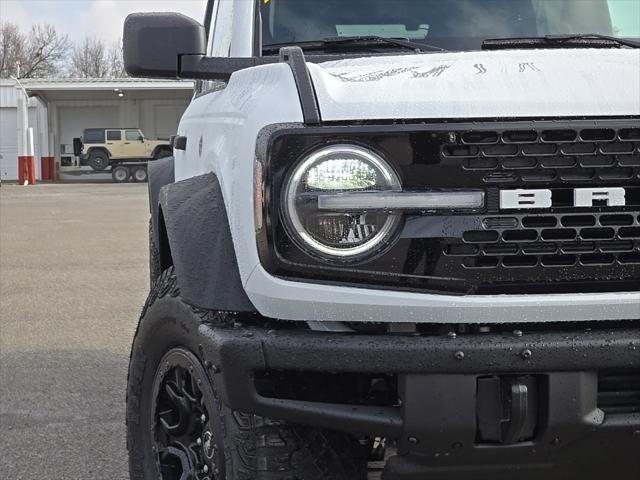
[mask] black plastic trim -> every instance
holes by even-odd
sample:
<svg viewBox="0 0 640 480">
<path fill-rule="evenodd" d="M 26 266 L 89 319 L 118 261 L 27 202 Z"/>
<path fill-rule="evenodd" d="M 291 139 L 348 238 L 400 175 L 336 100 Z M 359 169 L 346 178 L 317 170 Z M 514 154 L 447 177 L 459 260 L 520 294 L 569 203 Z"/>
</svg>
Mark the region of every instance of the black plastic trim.
<svg viewBox="0 0 640 480">
<path fill-rule="evenodd" d="M 160 212 L 159 205 L 159 199 L 160 189 L 166 185 L 174 182 L 174 157 L 167 157 L 148 163 L 148 179 L 149 207 L 153 231 L 156 236 L 155 241 L 156 246 L 160 244 L 158 235 L 159 229 L 158 221 Z"/>
<path fill-rule="evenodd" d="M 280 56 L 244 57 L 210 57 L 200 54 L 184 54 L 179 57 L 178 62 L 177 78 L 187 79 L 216 80 L 227 81 L 234 72 L 248 68 L 281 62 Z M 305 61 L 311 63 L 320 63 L 355 58 L 363 58 L 363 54 L 328 54 L 324 55 L 305 55 Z M 415 55 L 411 52 L 408 53 L 393 51 L 374 54 L 376 57 L 395 56 L 408 54 Z M 162 75 L 146 75 L 154 78 L 174 78 L 176 75 Z M 285 47 L 289 48 L 300 48 L 298 47 Z"/>
<path fill-rule="evenodd" d="M 187 144 L 187 138 L 186 136 L 182 136 L 176 135 L 178 136 L 172 137 L 171 145 L 174 149 L 179 150 L 186 150 Z"/>
<path fill-rule="evenodd" d="M 255 308 L 245 293 L 239 271 L 222 193 L 217 177 L 210 173 L 173 183 L 169 183 L 160 188 L 158 202 L 161 209 L 177 279 L 184 300 L 192 305 L 203 309 L 239 312 L 255 312 Z"/>
<path fill-rule="evenodd" d="M 607 328 L 581 331 L 569 330 L 531 332 L 519 336 L 511 334 L 461 334 L 454 338 L 444 335 L 431 336 L 340 334 L 302 330 L 220 329 L 204 325 L 200 333 L 209 345 L 208 354 L 223 367 L 234 365 L 232 370 L 287 369 L 302 371 L 322 371 L 368 373 L 460 374 L 515 373 L 532 373 L 548 371 L 575 371 L 640 368 L 640 328 Z"/>
<path fill-rule="evenodd" d="M 321 123 L 321 117 L 318 103 L 315 91 L 310 74 L 307 67 L 304 53 L 300 47 L 291 46 L 280 49 L 280 60 L 287 63 L 291 68 L 297 88 L 299 96 L 305 125 L 316 126 Z"/>
<path fill-rule="evenodd" d="M 350 335 L 307 331 L 222 328 L 204 324 L 199 329 L 203 358 L 217 382 L 222 400 L 232 409 L 300 424 L 398 440 L 398 454 L 385 470 L 385 479 L 420 480 L 419 472 L 436 474 L 438 479 L 466 479 L 488 477 L 465 476 L 480 472 L 518 471 L 518 478 L 539 478 L 530 473 L 558 466 L 565 476 L 588 460 L 606 468 L 609 456 L 602 457 L 602 448 L 615 448 L 614 452 L 626 452 L 612 470 L 626 480 L 630 472 L 637 472 L 638 457 L 628 453 L 637 446 L 635 434 L 640 428 L 640 413 L 602 414 L 598 409 L 598 373 L 615 371 L 621 374 L 640 372 L 640 328 L 606 328 L 590 331 L 551 331 L 513 335 L 503 334 L 467 334 L 452 338 L 447 336 Z M 398 374 L 401 405 L 381 407 L 313 402 L 259 396 L 253 377 L 256 373 L 270 370 Z M 523 375 L 536 378 L 541 387 L 540 406 L 534 414 L 539 425 L 533 437 L 511 445 L 485 443 L 477 440 L 476 399 L 477 380 L 487 375 Z"/>
</svg>

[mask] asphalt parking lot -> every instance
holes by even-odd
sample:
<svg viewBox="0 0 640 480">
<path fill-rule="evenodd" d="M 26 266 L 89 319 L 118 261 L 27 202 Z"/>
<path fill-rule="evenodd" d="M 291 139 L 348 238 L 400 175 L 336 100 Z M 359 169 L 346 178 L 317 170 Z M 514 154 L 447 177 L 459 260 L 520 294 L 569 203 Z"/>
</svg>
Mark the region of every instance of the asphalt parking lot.
<svg viewBox="0 0 640 480">
<path fill-rule="evenodd" d="M 0 189 L 0 449 L 0 478 L 40 480 L 83 479 L 124 479 L 128 478 L 124 430 L 124 396 L 129 349 L 140 309 L 148 292 L 147 209 L 146 185 L 127 184 L 40 185 L 29 187 L 4 184 Z"/>
<path fill-rule="evenodd" d="M 148 292 L 148 205 L 146 184 L 46 184 L 29 187 L 4 184 L 0 189 L 0 452 L 0 480 L 27 480 L 124 480 L 128 479 L 124 421 L 126 380 L 129 351 L 139 313 Z M 377 470 L 370 473 L 370 480 L 379 479 Z"/>
</svg>

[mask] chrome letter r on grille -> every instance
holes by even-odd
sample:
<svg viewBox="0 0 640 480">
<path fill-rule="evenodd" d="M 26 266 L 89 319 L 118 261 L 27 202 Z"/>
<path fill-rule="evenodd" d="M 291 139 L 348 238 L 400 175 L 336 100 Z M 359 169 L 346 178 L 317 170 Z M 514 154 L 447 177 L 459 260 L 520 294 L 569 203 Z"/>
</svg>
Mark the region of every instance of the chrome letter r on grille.
<svg viewBox="0 0 640 480">
<path fill-rule="evenodd" d="M 597 204 L 603 204 L 610 207 L 626 206 L 626 193 L 624 188 L 580 188 L 574 190 L 574 207 L 589 207 L 600 206 Z"/>
</svg>

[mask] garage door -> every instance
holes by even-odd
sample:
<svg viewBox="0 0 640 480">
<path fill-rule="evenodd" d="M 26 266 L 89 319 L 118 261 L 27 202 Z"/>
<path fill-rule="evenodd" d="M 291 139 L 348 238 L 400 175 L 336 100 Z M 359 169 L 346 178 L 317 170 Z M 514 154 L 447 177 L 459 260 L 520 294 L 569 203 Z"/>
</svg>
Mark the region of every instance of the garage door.
<svg viewBox="0 0 640 480">
<path fill-rule="evenodd" d="M 73 142 L 73 138 L 81 136 L 82 132 L 85 128 L 92 128 L 115 127 L 119 126 L 119 106 L 97 106 L 95 107 L 59 107 L 59 114 L 60 144 L 72 146 Z"/>
<path fill-rule="evenodd" d="M 17 142 L 17 110 L 14 108 L 0 108 L 0 153 L 3 157 L 0 161 L 0 175 L 3 180 L 17 180 L 17 176 L 18 164 L 17 159 L 18 155 Z"/>
<path fill-rule="evenodd" d="M 184 112 L 186 106 L 166 105 L 155 105 L 154 112 L 155 110 L 155 136 L 159 139 L 169 139 L 171 135 L 175 135 L 176 134 L 180 118 Z"/>
</svg>

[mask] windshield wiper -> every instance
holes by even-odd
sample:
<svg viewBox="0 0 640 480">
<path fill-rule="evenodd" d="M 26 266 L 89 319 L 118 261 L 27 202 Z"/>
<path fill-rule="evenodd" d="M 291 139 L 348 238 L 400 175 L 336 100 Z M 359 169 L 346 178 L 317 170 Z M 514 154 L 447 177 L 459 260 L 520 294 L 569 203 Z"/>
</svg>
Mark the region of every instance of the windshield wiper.
<svg viewBox="0 0 640 480">
<path fill-rule="evenodd" d="M 262 52 L 269 53 L 276 53 L 281 47 L 294 45 L 300 47 L 304 50 L 321 50 L 344 49 L 353 49 L 386 46 L 393 46 L 411 50 L 417 53 L 428 51 L 439 51 L 446 52 L 447 50 L 439 47 L 403 39 L 381 37 L 379 36 L 351 36 L 347 37 L 329 37 L 319 41 L 293 42 L 289 43 L 265 45 Z"/>
<path fill-rule="evenodd" d="M 564 34 L 562 35 L 548 35 L 540 37 L 504 38 L 486 39 L 482 45 L 482 50 L 519 49 L 546 48 L 618 48 L 623 47 L 640 48 L 640 42 L 605 35 L 595 34 Z"/>
</svg>

